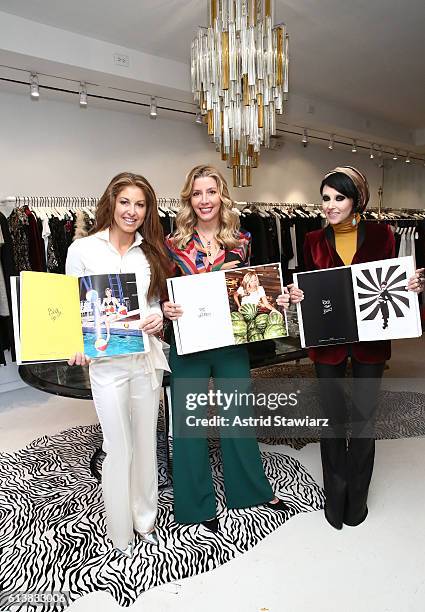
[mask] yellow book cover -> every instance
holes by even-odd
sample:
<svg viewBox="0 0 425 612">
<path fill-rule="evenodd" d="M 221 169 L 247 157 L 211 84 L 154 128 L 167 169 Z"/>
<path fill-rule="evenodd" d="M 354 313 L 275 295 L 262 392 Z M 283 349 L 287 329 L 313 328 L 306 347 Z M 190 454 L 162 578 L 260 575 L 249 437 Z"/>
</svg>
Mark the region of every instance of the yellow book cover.
<svg viewBox="0 0 425 612">
<path fill-rule="evenodd" d="M 76 352 L 83 352 L 84 348 L 81 322 L 78 278 L 59 274 L 26 271 L 21 273 L 20 302 L 21 361 L 38 361 L 67 359 Z"/>
</svg>

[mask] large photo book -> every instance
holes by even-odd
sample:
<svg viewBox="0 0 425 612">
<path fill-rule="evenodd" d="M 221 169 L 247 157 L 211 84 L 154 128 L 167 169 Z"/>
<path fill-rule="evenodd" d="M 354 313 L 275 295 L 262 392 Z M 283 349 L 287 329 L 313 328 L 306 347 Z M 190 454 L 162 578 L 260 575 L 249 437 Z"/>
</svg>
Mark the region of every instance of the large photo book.
<svg viewBox="0 0 425 612">
<path fill-rule="evenodd" d="M 422 332 L 418 299 L 415 293 L 407 290 L 408 279 L 415 273 L 415 264 L 412 256 L 408 256 L 341 267 L 294 274 L 294 284 L 304 291 L 304 298 L 297 306 L 301 343 L 302 347 L 313 347 L 365 341 L 387 340 L 401 338 L 419 337 Z"/>
<path fill-rule="evenodd" d="M 25 271 L 18 277 L 11 277 L 12 304 L 14 332 L 17 360 L 17 364 L 66 360 L 77 352 L 83 352 L 91 358 L 107 357 L 135 353 L 146 353 L 149 349 L 149 337 L 140 330 L 140 311 L 135 274 L 107 274 L 84 276 L 79 278 L 65 275 Z"/>
<path fill-rule="evenodd" d="M 277 306 L 276 299 L 283 291 L 280 263 L 268 265 L 234 269 L 172 278 L 167 280 L 169 296 L 170 300 L 182 306 L 183 315 L 173 323 L 176 346 L 178 354 L 187 354 L 227 346 L 288 336 L 286 314 Z"/>
</svg>

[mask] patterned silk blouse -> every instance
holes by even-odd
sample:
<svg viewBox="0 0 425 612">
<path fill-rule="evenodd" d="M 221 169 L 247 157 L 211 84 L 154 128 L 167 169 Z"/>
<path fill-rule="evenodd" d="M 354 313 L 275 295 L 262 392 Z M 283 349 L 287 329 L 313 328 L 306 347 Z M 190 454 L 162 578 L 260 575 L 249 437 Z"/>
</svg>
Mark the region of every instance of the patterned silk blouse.
<svg viewBox="0 0 425 612">
<path fill-rule="evenodd" d="M 192 238 L 184 249 L 179 249 L 174 245 L 172 236 L 171 234 L 166 237 L 165 242 L 168 253 L 174 265 L 173 275 L 178 276 L 230 269 L 249 265 L 249 261 L 251 252 L 251 237 L 250 233 L 243 230 L 239 230 L 239 245 L 230 250 L 220 248 L 212 265 L 208 260 L 206 251 L 196 230 L 195 230 Z"/>
</svg>

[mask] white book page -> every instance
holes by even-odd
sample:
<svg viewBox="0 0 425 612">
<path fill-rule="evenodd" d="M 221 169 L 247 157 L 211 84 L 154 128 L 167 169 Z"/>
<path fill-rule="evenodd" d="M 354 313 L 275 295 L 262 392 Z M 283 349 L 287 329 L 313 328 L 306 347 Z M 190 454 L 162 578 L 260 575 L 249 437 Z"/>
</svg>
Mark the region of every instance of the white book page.
<svg viewBox="0 0 425 612">
<path fill-rule="evenodd" d="M 173 321 L 177 352 L 183 354 L 227 346 L 235 344 L 224 272 L 211 272 L 168 279 L 168 283 L 170 299 L 181 306 L 184 314 L 177 321 Z"/>
<path fill-rule="evenodd" d="M 20 331 L 19 310 L 18 306 L 17 285 L 20 281 L 20 277 L 10 277 L 11 293 L 11 301 L 12 309 L 13 325 L 14 339 L 15 345 L 16 361 L 18 365 L 22 365 L 21 356 Z"/>
<path fill-rule="evenodd" d="M 406 289 L 408 279 L 414 275 L 415 269 L 413 256 L 408 256 L 360 264 L 352 264 L 353 284 L 358 331 L 360 341 L 367 341 L 417 337 L 422 335 L 419 306 L 417 294 Z"/>
<path fill-rule="evenodd" d="M 303 348 L 305 348 L 305 338 L 303 322 L 302 315 L 301 305 L 302 304 L 298 303 L 296 305 L 298 322 L 300 337 L 300 341 L 302 349 Z M 293 273 L 293 283 L 296 288 L 298 288 L 298 282 L 297 273 Z"/>
</svg>

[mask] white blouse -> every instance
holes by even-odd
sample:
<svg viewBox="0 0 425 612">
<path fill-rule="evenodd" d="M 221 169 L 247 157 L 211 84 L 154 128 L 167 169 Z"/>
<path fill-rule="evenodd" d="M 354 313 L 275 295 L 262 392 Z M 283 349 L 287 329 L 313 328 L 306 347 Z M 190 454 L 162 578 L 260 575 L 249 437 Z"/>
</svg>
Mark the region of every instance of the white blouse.
<svg viewBox="0 0 425 612">
<path fill-rule="evenodd" d="M 242 297 L 241 301 L 241 305 L 247 304 L 251 304 L 258 305 L 261 299 L 265 296 L 265 292 L 264 288 L 260 285 L 256 291 L 246 295 L 244 290 L 241 286 L 236 292 Z"/>
</svg>

